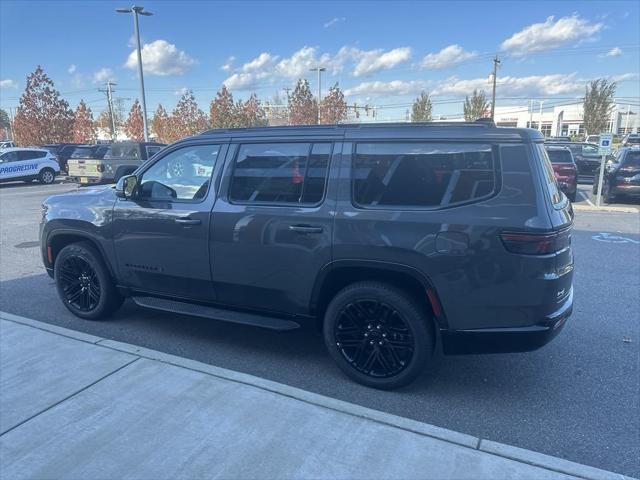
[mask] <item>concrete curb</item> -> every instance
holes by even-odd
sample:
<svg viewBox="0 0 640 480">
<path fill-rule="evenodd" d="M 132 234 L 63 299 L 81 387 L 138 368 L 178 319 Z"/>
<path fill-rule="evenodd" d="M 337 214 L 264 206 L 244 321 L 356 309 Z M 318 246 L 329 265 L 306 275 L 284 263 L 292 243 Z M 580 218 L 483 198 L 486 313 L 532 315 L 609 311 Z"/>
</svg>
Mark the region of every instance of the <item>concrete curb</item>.
<svg viewBox="0 0 640 480">
<path fill-rule="evenodd" d="M 623 207 L 603 206 L 599 207 L 595 206 L 576 204 L 572 204 L 573 211 L 603 212 L 620 213 L 640 213 L 640 209 L 633 207 Z"/>
<path fill-rule="evenodd" d="M 563 474 L 570 475 L 587 480 L 635 480 L 630 477 L 528 450 L 478 438 L 473 436 L 364 407 L 247 374 L 217 367 L 181 357 L 129 344 L 74 331 L 28 318 L 0 311 L 0 318 L 87 343 L 192 370 L 227 380 L 247 385 L 314 405 L 447 442 L 527 464 Z"/>
</svg>

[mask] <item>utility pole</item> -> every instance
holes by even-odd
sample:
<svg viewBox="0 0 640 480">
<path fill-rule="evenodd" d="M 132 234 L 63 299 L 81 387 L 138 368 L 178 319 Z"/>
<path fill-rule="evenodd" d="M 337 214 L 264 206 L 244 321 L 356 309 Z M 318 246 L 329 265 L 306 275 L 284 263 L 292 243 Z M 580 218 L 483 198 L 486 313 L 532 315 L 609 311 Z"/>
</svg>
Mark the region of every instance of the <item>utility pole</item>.
<svg viewBox="0 0 640 480">
<path fill-rule="evenodd" d="M 630 109 L 630 105 L 627 105 L 627 110 L 625 124 L 625 135 L 629 133 L 628 129 L 629 121 Z"/>
<path fill-rule="evenodd" d="M 528 128 L 532 128 L 533 109 L 533 100 L 530 99 L 529 104 L 529 117 Z"/>
<path fill-rule="evenodd" d="M 309 70 L 312 71 L 317 71 L 318 92 L 317 99 L 318 108 L 317 109 L 317 124 L 320 124 L 320 113 L 321 91 L 321 72 L 327 71 L 326 70 L 326 68 L 318 66 L 311 69 Z"/>
<path fill-rule="evenodd" d="M 115 118 L 113 104 L 113 92 L 112 87 L 118 84 L 111 81 L 106 81 L 106 90 L 100 89 L 98 90 L 107 95 L 107 100 L 108 106 L 111 125 L 111 133 L 112 141 L 117 141 L 117 135 Z"/>
<path fill-rule="evenodd" d="M 539 112 L 539 116 L 538 129 L 541 133 L 542 131 L 542 115 L 544 99 L 540 101 Z"/>
<path fill-rule="evenodd" d="M 500 61 L 497 55 L 493 58 L 493 72 L 492 76 L 493 76 L 492 94 L 491 113 L 491 119 L 494 120 L 495 109 L 496 91 L 497 69 L 498 64 L 500 64 Z"/>
<path fill-rule="evenodd" d="M 134 6 L 130 8 L 120 8 L 116 9 L 116 12 L 121 13 L 132 13 L 134 21 L 134 32 L 136 37 L 137 47 L 138 70 L 140 82 L 141 94 L 141 100 L 143 117 L 144 137 L 146 142 L 149 142 L 149 137 L 147 121 L 147 114 L 144 82 L 140 39 L 138 19 L 138 15 L 151 16 L 152 13 L 144 10 L 144 7 L 140 6 Z"/>
</svg>

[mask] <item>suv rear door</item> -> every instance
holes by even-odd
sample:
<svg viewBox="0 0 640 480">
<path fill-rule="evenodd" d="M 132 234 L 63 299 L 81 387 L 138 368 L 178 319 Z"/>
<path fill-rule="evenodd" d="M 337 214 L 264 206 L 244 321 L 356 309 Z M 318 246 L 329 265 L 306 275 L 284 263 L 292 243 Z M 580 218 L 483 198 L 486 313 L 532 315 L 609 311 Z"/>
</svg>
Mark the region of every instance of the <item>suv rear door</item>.
<svg viewBox="0 0 640 480">
<path fill-rule="evenodd" d="M 258 139 L 233 142 L 229 152 L 221 193 L 213 209 L 211 242 L 212 274 L 219 301 L 226 304 L 265 310 L 307 313 L 314 284 L 319 271 L 331 261 L 333 222 L 335 211 L 336 185 L 328 179 L 337 176 L 336 157 L 341 149 L 341 137 L 327 137 L 296 139 Z"/>
</svg>

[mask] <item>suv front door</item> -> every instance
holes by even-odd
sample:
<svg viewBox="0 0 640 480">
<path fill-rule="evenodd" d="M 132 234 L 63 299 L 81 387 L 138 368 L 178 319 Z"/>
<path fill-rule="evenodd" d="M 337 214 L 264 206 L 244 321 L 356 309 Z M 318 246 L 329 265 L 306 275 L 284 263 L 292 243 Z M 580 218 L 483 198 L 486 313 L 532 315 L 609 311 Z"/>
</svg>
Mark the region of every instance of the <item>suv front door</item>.
<svg viewBox="0 0 640 480">
<path fill-rule="evenodd" d="M 132 198 L 118 199 L 114 208 L 113 237 L 119 277 L 122 284 L 135 290 L 208 301 L 213 301 L 215 297 L 211 282 L 208 242 L 211 209 L 215 201 L 215 190 L 212 180 L 227 149 L 226 144 L 199 143 L 176 147 L 164 153 L 155 161 L 138 174 L 138 186 Z"/>
<path fill-rule="evenodd" d="M 335 183 L 327 180 L 337 175 L 336 162 L 329 160 L 338 153 L 341 143 L 328 137 L 305 141 L 290 141 L 280 140 L 237 144 L 230 147 L 231 165 L 226 168 L 220 195 L 213 209 L 211 253 L 214 259 L 212 273 L 219 302 L 244 308 L 307 314 L 314 283 L 320 270 L 331 262 L 332 239 L 336 197 Z"/>
</svg>

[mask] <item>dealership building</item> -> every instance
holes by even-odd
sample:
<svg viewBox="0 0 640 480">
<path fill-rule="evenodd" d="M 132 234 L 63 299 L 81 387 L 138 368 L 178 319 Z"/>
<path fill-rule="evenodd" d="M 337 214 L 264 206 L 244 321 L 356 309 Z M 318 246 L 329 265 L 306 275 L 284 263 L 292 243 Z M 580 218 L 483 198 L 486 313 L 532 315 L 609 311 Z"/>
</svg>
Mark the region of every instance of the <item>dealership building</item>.
<svg viewBox="0 0 640 480">
<path fill-rule="evenodd" d="M 495 115 L 495 121 L 498 126 L 519 127 L 524 128 L 528 127 L 538 129 L 546 136 L 584 136 L 583 106 L 582 102 L 573 104 L 548 107 L 544 107 L 544 102 L 533 101 L 532 105 L 518 106 L 496 106 Z M 624 103 L 616 103 L 608 123 L 607 131 L 615 134 L 622 135 L 629 133 L 639 133 L 640 121 L 637 108 Z M 588 132 L 593 135 L 601 132 Z"/>
</svg>

